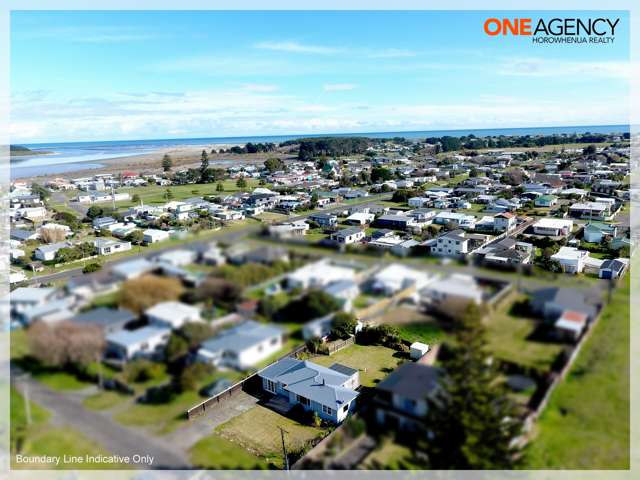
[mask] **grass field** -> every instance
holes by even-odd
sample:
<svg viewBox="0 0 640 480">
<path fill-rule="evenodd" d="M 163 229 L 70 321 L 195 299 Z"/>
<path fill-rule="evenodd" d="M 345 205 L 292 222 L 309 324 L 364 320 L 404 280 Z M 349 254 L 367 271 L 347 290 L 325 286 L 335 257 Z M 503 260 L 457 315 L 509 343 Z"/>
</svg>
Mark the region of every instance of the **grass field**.
<svg viewBox="0 0 640 480">
<path fill-rule="evenodd" d="M 533 319 L 525 318 L 514 315 L 509 311 L 514 302 L 506 302 L 494 312 L 489 314 L 487 323 L 489 348 L 499 358 L 526 366 L 533 367 L 543 370 L 548 370 L 554 359 L 563 348 L 562 344 L 556 343 L 535 341 L 528 338 L 536 328 L 536 324 Z M 515 300 L 521 300 L 525 297 L 520 297 Z"/>
<path fill-rule="evenodd" d="M 629 305 L 630 285 L 628 275 L 623 285 L 615 291 L 612 301 L 605 309 L 564 382 L 560 384 L 552 396 L 537 425 L 537 436 L 532 443 L 527 458 L 527 468 L 612 469 L 628 469 L 630 464 L 630 309 Z"/>
<path fill-rule="evenodd" d="M 108 410 L 132 397 L 112 391 L 101 391 L 84 399 L 83 404 L 85 408 L 92 410 Z"/>
<path fill-rule="evenodd" d="M 263 458 L 268 462 L 282 469 L 283 463 L 281 437 L 279 427 L 285 429 L 285 443 L 289 452 L 301 447 L 311 440 L 325 434 L 323 429 L 301 424 L 264 407 L 258 405 L 217 428 L 215 432 L 225 439 L 243 447 L 253 454 Z"/>
<path fill-rule="evenodd" d="M 394 350 L 383 346 L 366 346 L 355 344 L 328 356 L 324 355 L 313 357 L 311 361 L 324 366 L 329 366 L 335 363 L 340 363 L 360 371 L 359 375 L 361 385 L 368 387 L 373 387 L 390 373 L 401 361 Z"/>
<path fill-rule="evenodd" d="M 230 469 L 234 470 L 249 469 L 255 470 L 260 469 L 265 469 L 269 466 L 265 460 L 251 453 L 241 446 L 228 440 L 216 434 L 213 434 L 200 440 L 191 448 L 190 453 L 191 462 L 198 468 L 220 470 Z"/>
</svg>

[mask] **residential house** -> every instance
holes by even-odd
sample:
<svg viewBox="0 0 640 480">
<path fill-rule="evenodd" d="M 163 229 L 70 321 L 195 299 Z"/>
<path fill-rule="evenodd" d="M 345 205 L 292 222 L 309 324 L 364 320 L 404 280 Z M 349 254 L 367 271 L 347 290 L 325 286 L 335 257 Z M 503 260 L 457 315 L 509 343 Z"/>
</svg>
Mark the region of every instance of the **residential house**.
<svg viewBox="0 0 640 480">
<path fill-rule="evenodd" d="M 279 327 L 273 325 L 260 323 L 252 320 L 248 320 L 233 327 L 223 330 L 203 343 L 197 353 L 198 361 L 220 367 L 226 367 L 244 370 L 253 367 L 262 361 L 268 358 L 281 349 L 283 344 L 283 330 Z"/>
<path fill-rule="evenodd" d="M 605 220 L 611 216 L 611 206 L 607 203 L 601 202 L 596 202 L 573 203 L 569 208 L 569 213 L 572 217 L 576 218 L 594 220 Z"/>
<path fill-rule="evenodd" d="M 366 237 L 365 230 L 355 227 L 345 228 L 331 234 L 329 238 L 331 241 L 339 245 L 347 245 L 356 243 L 361 241 Z"/>
<path fill-rule="evenodd" d="M 451 225 L 457 228 L 465 229 L 473 229 L 475 225 L 476 221 L 475 216 L 461 213 L 453 212 L 440 212 L 434 217 L 433 222 L 434 224 L 443 225 Z"/>
<path fill-rule="evenodd" d="M 558 203 L 558 199 L 556 196 L 552 195 L 542 195 L 537 197 L 534 201 L 534 206 L 537 207 L 543 207 L 548 208 L 554 206 Z"/>
<path fill-rule="evenodd" d="M 311 288 L 321 288 L 334 282 L 344 280 L 356 280 L 356 271 L 352 268 L 345 266 L 333 264 L 328 260 L 320 260 L 320 261 L 308 264 L 290 273 L 286 277 L 286 284 L 288 289 L 295 289 L 297 288 L 305 290 Z"/>
<path fill-rule="evenodd" d="M 383 268 L 372 275 L 369 281 L 369 289 L 374 292 L 390 296 L 395 294 L 410 287 L 419 290 L 435 280 L 435 277 L 427 272 L 408 267 L 398 263 L 394 263 Z"/>
<path fill-rule="evenodd" d="M 402 364 L 377 385 L 374 400 L 376 422 L 387 430 L 411 433 L 426 433 L 426 417 L 428 410 L 428 400 L 434 396 L 439 388 L 439 370 L 435 367 L 413 362 L 407 362 Z"/>
<path fill-rule="evenodd" d="M 593 295 L 591 292 L 572 288 L 556 287 L 538 289 L 533 293 L 529 302 L 530 307 L 533 312 L 548 321 L 554 322 L 566 311 L 574 311 L 583 313 L 587 315 L 588 321 L 592 321 L 595 317 L 599 309 L 601 302 L 598 296 Z"/>
<path fill-rule="evenodd" d="M 196 261 L 198 255 L 196 250 L 186 248 L 182 248 L 164 252 L 154 257 L 154 261 L 166 265 L 170 265 L 176 267 L 180 267 L 192 264 Z"/>
<path fill-rule="evenodd" d="M 308 220 L 314 222 L 323 228 L 329 228 L 334 227 L 338 224 L 338 219 L 336 215 L 328 213 L 314 213 L 308 217 Z"/>
<path fill-rule="evenodd" d="M 383 228 L 395 230 L 399 230 L 406 231 L 414 227 L 417 227 L 417 223 L 413 217 L 407 215 L 393 214 L 386 214 L 381 216 L 375 220 L 374 225 L 379 228 Z"/>
<path fill-rule="evenodd" d="M 287 357 L 258 372 L 264 391 L 285 398 L 291 406 L 299 404 L 306 410 L 316 412 L 320 418 L 337 424 L 342 422 L 355 408 L 355 403 L 358 393 L 355 389 L 359 386 L 359 375 L 357 370 L 338 364 L 334 364 L 329 368 L 304 360 Z"/>
<path fill-rule="evenodd" d="M 568 340 L 572 342 L 577 342 L 587 328 L 588 322 L 588 318 L 586 314 L 579 312 L 568 310 L 563 312 L 554 324 L 554 328 L 556 337 L 562 340 Z"/>
<path fill-rule="evenodd" d="M 35 258 L 42 261 L 52 261 L 55 259 L 56 255 L 60 249 L 64 248 L 68 248 L 73 245 L 69 242 L 64 241 L 52 244 L 42 245 L 36 248 L 33 253 L 34 257 Z"/>
<path fill-rule="evenodd" d="M 613 238 L 617 236 L 618 229 L 617 225 L 608 224 L 600 222 L 589 222 L 584 226 L 583 233 L 583 237 L 584 241 L 592 243 L 601 243 L 607 236 Z"/>
<path fill-rule="evenodd" d="M 167 328 L 151 325 L 132 330 L 122 329 L 106 335 L 106 357 L 118 359 L 122 361 L 126 361 L 138 358 L 142 358 L 157 359 L 162 358 L 165 347 L 171 335 L 171 329 Z"/>
<path fill-rule="evenodd" d="M 562 246 L 558 252 L 551 256 L 551 260 L 559 263 L 563 272 L 576 274 L 582 272 L 585 266 L 585 262 L 590 252 L 580 250 L 574 247 Z"/>
<path fill-rule="evenodd" d="M 349 216 L 345 219 L 344 223 L 352 225 L 365 225 L 371 223 L 375 219 L 375 215 L 370 213 L 360 212 L 355 212 Z"/>
<path fill-rule="evenodd" d="M 170 237 L 170 232 L 162 230 L 154 229 L 147 229 L 143 231 L 143 242 L 146 244 L 151 244 L 166 240 Z"/>
<path fill-rule="evenodd" d="M 134 313 L 127 309 L 115 309 L 103 307 L 98 307 L 76 315 L 68 319 L 72 322 L 78 325 L 84 326 L 97 327 L 106 334 L 114 333 L 123 329 L 135 321 L 137 317 Z"/>
<path fill-rule="evenodd" d="M 111 268 L 112 272 L 115 277 L 124 280 L 128 280 L 139 277 L 158 268 L 158 265 L 144 258 L 140 258 L 138 259 L 131 260 L 124 262 L 118 263 Z"/>
<path fill-rule="evenodd" d="M 112 254 L 126 251 L 131 250 L 131 242 L 125 241 L 120 241 L 108 238 L 98 238 L 93 242 L 95 247 L 97 255 L 108 255 Z"/>
<path fill-rule="evenodd" d="M 533 224 L 533 230 L 536 235 L 551 236 L 556 237 L 567 236 L 571 233 L 573 226 L 573 221 L 566 219 L 559 219 L 544 217 Z"/>
<path fill-rule="evenodd" d="M 177 329 L 181 328 L 185 324 L 191 322 L 197 322 L 201 321 L 201 313 L 199 308 L 176 301 L 168 301 L 156 304 L 145 311 L 145 315 L 151 325 L 155 325 L 159 327 Z"/>
<path fill-rule="evenodd" d="M 462 315 L 466 310 L 470 304 L 482 305 L 483 299 L 483 291 L 478 283 L 472 276 L 463 274 L 452 274 L 445 278 L 432 282 L 419 291 L 420 304 L 428 310 L 433 311 L 452 318 L 456 318 Z"/>
<path fill-rule="evenodd" d="M 627 269 L 629 264 L 629 260 L 620 258 L 619 259 L 605 260 L 600 267 L 598 276 L 602 279 L 616 279 L 621 277 Z"/>
<path fill-rule="evenodd" d="M 9 294 L 10 312 L 12 317 L 20 318 L 25 312 L 33 308 L 41 306 L 52 301 L 59 296 L 58 290 L 54 288 L 48 287 L 36 288 L 38 287 L 21 287 L 14 290 Z"/>
<path fill-rule="evenodd" d="M 517 224 L 517 219 L 516 215 L 510 212 L 502 212 L 504 213 L 499 213 L 494 216 L 494 231 L 499 232 L 508 232 L 515 228 Z"/>
</svg>

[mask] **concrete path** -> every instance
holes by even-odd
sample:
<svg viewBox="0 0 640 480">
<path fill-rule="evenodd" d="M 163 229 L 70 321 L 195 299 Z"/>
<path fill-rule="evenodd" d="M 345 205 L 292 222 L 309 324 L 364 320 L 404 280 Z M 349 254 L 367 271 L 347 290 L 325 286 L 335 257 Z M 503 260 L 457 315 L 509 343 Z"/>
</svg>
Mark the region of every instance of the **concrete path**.
<svg viewBox="0 0 640 480">
<path fill-rule="evenodd" d="M 120 425 L 110 418 L 108 414 L 87 410 L 82 404 L 83 396 L 55 391 L 32 379 L 28 379 L 29 396 L 31 400 L 52 412 L 54 423 L 68 426 L 80 432 L 103 447 L 111 453 L 122 456 L 147 455 L 153 457 L 152 465 L 130 465 L 133 468 L 174 469 L 186 469 L 191 467 L 182 444 L 177 442 L 173 443 L 165 441 L 161 438 L 146 434 L 142 431 Z M 24 387 L 24 381 L 16 382 L 16 388 L 22 392 Z"/>
</svg>

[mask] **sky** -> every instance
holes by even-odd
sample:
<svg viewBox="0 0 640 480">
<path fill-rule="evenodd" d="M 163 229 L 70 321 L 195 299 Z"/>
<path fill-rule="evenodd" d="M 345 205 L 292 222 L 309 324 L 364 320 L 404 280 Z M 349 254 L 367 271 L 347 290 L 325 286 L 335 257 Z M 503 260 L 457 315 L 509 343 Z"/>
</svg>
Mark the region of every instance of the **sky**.
<svg viewBox="0 0 640 480">
<path fill-rule="evenodd" d="M 629 20 L 626 12 L 581 12 L 580 18 L 599 17 L 621 18 L 612 45 L 536 45 L 527 37 L 487 36 L 482 27 L 487 17 L 575 17 L 572 13 L 508 12 L 214 12 L 67 12 L 11 12 L 11 143 L 270 135 L 546 126 L 626 124 L 629 120 Z"/>
</svg>

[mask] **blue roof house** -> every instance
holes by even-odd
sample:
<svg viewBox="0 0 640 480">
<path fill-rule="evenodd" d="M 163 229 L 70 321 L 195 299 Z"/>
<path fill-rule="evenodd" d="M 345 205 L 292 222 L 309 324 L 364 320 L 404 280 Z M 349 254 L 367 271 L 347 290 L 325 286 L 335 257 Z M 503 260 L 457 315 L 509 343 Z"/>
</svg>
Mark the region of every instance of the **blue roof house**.
<svg viewBox="0 0 640 480">
<path fill-rule="evenodd" d="M 262 381 L 262 387 L 266 392 L 283 397 L 292 405 L 301 404 L 305 410 L 316 412 L 322 419 L 335 423 L 340 423 L 355 409 L 355 400 L 359 394 L 355 389 L 359 386 L 359 371 L 340 364 L 334 364 L 329 368 L 304 360 L 287 357 L 261 370 L 258 374 Z"/>
</svg>

